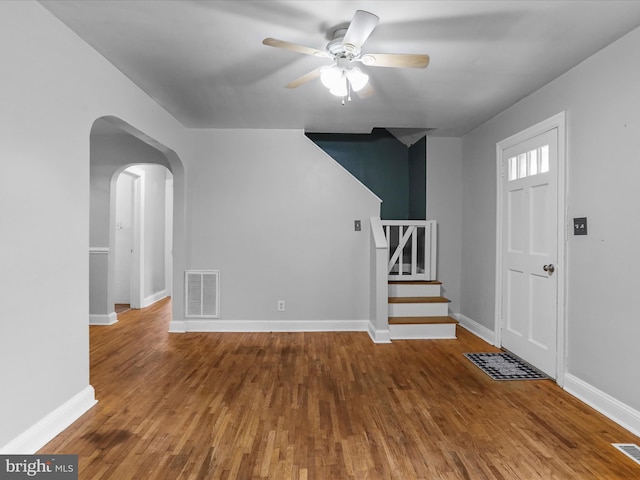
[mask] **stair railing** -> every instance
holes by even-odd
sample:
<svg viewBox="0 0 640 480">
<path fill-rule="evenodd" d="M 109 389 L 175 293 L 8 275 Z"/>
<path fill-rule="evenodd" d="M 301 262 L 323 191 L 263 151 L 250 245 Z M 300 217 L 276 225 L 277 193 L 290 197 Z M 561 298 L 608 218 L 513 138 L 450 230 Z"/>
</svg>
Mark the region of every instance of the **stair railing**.
<svg viewBox="0 0 640 480">
<path fill-rule="evenodd" d="M 390 280 L 404 280 L 408 281 L 417 280 L 427 281 L 436 279 L 437 237 L 437 225 L 435 221 L 421 220 L 383 220 L 382 223 L 389 248 L 388 275 Z"/>
</svg>

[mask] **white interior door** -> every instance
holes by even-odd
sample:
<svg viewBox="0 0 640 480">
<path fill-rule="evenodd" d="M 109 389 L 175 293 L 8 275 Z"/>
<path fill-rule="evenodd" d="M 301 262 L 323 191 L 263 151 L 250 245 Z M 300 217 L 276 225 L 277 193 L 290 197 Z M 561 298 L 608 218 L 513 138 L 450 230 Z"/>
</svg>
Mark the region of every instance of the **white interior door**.
<svg viewBox="0 0 640 480">
<path fill-rule="evenodd" d="M 555 128 L 503 150 L 502 199 L 502 271 L 501 340 L 504 347 L 556 379 L 558 322 L 557 313 L 558 289 L 557 273 L 558 251 L 558 129 Z"/>
<path fill-rule="evenodd" d="M 115 235 L 115 269 L 114 302 L 117 304 L 131 304 L 131 269 L 133 246 L 133 221 L 134 217 L 133 212 L 134 201 L 133 196 L 133 185 L 136 177 L 125 171 L 120 174 L 117 180 L 116 186 Z"/>
</svg>

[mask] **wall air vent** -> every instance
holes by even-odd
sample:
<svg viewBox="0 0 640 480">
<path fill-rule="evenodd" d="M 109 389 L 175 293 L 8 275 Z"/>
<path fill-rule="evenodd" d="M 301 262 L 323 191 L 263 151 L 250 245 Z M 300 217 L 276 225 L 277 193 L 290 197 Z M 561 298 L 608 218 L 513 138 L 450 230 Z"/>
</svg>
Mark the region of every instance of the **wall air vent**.
<svg viewBox="0 0 640 480">
<path fill-rule="evenodd" d="M 629 444 L 613 443 L 612 445 L 640 465 L 640 446 L 633 444 Z"/>
<path fill-rule="evenodd" d="M 185 318 L 219 318 L 219 282 L 220 272 L 216 270 L 189 270 L 185 272 Z"/>
</svg>

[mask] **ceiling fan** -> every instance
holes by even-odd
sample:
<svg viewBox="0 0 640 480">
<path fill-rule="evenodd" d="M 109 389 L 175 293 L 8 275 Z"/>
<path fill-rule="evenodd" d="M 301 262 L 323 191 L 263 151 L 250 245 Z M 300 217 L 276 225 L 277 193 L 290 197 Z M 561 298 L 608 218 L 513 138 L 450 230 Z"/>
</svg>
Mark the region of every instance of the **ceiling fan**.
<svg viewBox="0 0 640 480">
<path fill-rule="evenodd" d="M 354 15 L 348 27 L 339 27 L 332 33 L 332 39 L 323 50 L 296 44 L 272 38 L 264 38 L 263 45 L 290 50 L 303 54 L 332 59 L 334 64 L 319 67 L 287 84 L 286 88 L 295 88 L 319 77 L 332 94 L 342 98 L 346 97 L 350 98 L 350 92 L 354 91 L 363 98 L 373 94 L 373 89 L 368 83 L 369 76 L 353 63 L 360 63 L 367 67 L 416 68 L 425 68 L 429 62 L 429 56 L 424 54 L 402 54 L 362 53 L 362 47 L 377 25 L 379 17 L 367 11 L 357 10 Z"/>
</svg>

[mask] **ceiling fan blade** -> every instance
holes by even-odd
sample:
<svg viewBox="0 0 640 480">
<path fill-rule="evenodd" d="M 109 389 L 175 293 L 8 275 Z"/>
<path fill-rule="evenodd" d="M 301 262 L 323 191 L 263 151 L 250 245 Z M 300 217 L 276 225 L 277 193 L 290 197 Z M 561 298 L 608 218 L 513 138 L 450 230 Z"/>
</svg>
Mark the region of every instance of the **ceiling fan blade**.
<svg viewBox="0 0 640 480">
<path fill-rule="evenodd" d="M 343 41 L 343 45 L 352 45 L 355 50 L 359 50 L 373 31 L 379 21 L 379 17 L 369 12 L 362 10 L 357 10 L 354 15 L 345 35 Z"/>
<path fill-rule="evenodd" d="M 424 54 L 368 54 L 362 56 L 361 60 L 366 66 L 379 67 L 404 68 L 426 68 L 430 59 L 428 55 Z"/>
<path fill-rule="evenodd" d="M 296 44 L 289 42 L 268 37 L 264 39 L 262 43 L 265 45 L 289 50 L 308 55 L 323 57 L 327 57 L 329 56 L 327 52 L 323 50 L 316 49 L 314 48 Z"/>
<path fill-rule="evenodd" d="M 294 80 L 285 86 L 291 89 L 292 89 L 304 84 L 319 77 L 323 68 L 327 66 L 321 66 Z"/>
</svg>

